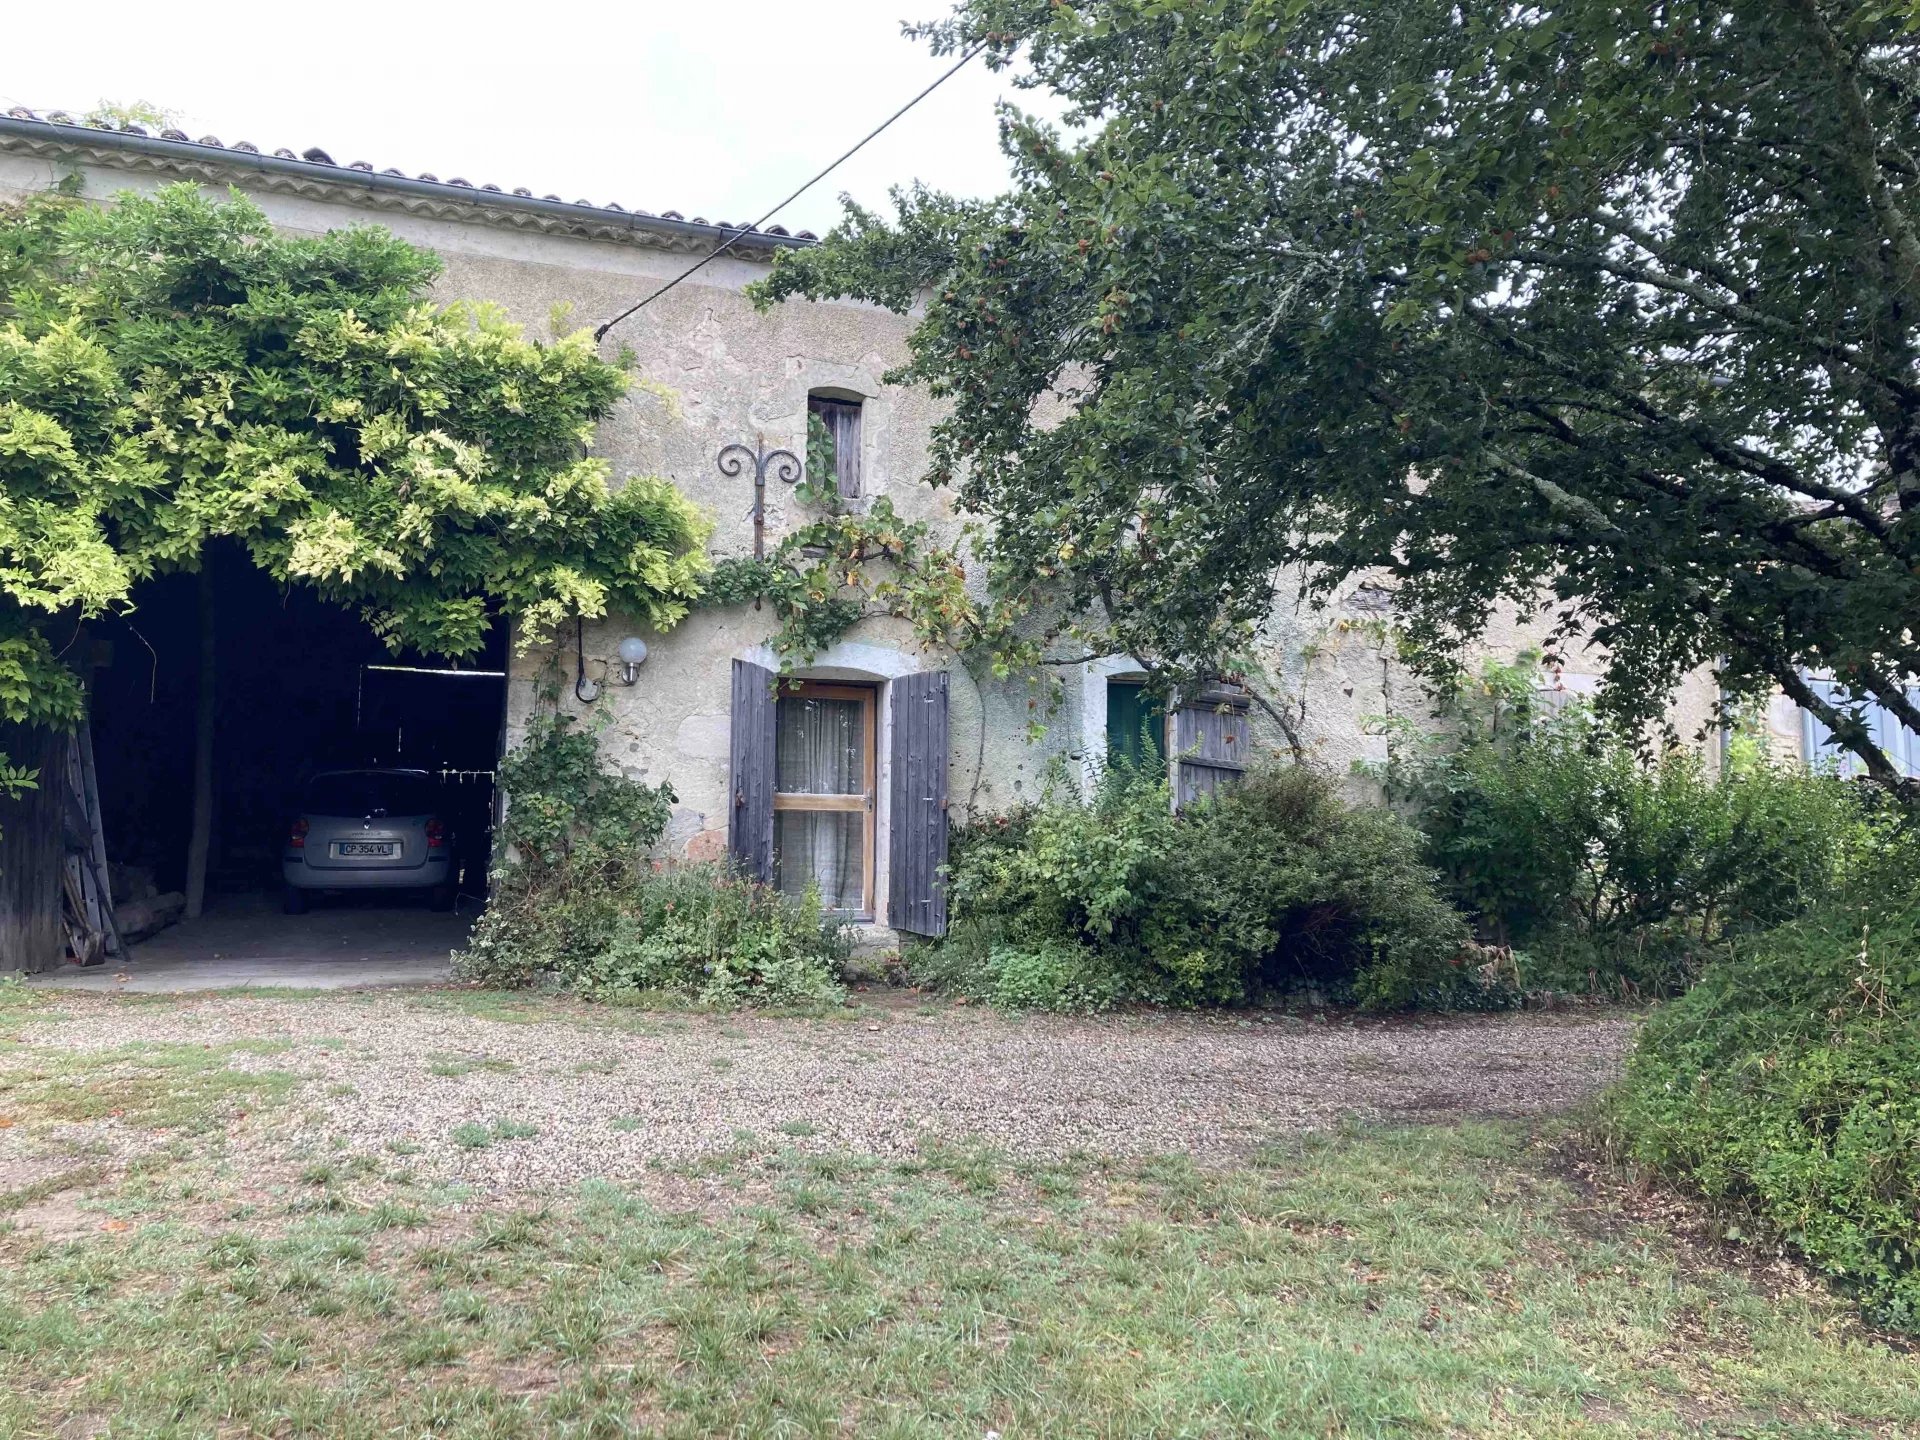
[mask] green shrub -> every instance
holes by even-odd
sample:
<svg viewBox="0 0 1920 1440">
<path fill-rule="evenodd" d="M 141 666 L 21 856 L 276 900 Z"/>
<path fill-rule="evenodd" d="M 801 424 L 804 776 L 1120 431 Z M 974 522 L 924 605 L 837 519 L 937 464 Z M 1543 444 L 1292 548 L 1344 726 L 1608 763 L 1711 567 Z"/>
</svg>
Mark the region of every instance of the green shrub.
<svg viewBox="0 0 1920 1440">
<path fill-rule="evenodd" d="M 1758 932 L 1787 921 L 1837 893 L 1856 857 L 1872 850 L 1886 824 L 1870 794 L 1846 781 L 1769 761 L 1754 742 L 1738 740 L 1718 773 L 1694 749 L 1674 748 L 1649 756 L 1578 708 L 1550 717 L 1533 709 L 1530 659 L 1515 666 L 1489 665 L 1472 702 L 1454 709 L 1451 728 L 1437 735 L 1402 725 L 1390 733 L 1391 759 L 1379 772 L 1390 799 L 1408 812 L 1426 837 L 1425 855 L 1490 942 L 1524 948 L 1534 976 L 1569 981 L 1581 972 L 1607 973 L 1662 994 L 1684 989 L 1713 940 Z"/>
<path fill-rule="evenodd" d="M 564 971 L 590 993 L 615 996 L 664 991 L 688 995 L 706 1005 L 812 1006 L 836 1001 L 841 995 L 837 977 L 847 955 L 840 930 L 823 912 L 816 891 L 795 899 L 762 884 L 734 877 L 718 865 L 664 864 L 643 873 L 625 892 L 610 942 L 602 952 L 576 961 Z"/>
<path fill-rule="evenodd" d="M 509 799 L 505 820 L 498 830 L 489 904 L 454 967 L 461 978 L 494 985 L 520 985 L 548 972 L 592 995 L 617 998 L 663 992 L 707 1004 L 814 1005 L 839 998 L 838 974 L 847 954 L 843 925 L 823 914 L 817 896 L 791 897 L 730 875 L 723 866 L 660 862 L 648 857 L 669 819 L 673 793 L 602 770 L 595 736 L 574 728 L 569 716 L 545 716 L 531 723 L 524 743 L 501 761 L 500 782 Z"/>
<path fill-rule="evenodd" d="M 1127 978 L 1103 963 L 1096 952 L 1086 947 L 1051 939 L 1031 946 L 1000 945 L 990 951 L 985 970 L 989 983 L 985 998 L 1001 1009 L 1092 1013 L 1111 1009 L 1127 1000 Z"/>
<path fill-rule="evenodd" d="M 1377 1009 L 1488 1003 L 1493 999 L 1462 964 L 1467 930 L 1419 859 L 1419 837 L 1393 813 L 1344 805 L 1330 776 L 1301 766 L 1263 771 L 1176 816 L 1163 774 L 1115 767 L 1088 798 L 1057 780 L 1039 806 L 970 826 L 956 836 L 950 863 L 951 933 L 914 965 L 917 977 L 1017 1008 L 1100 1009 L 1127 1001 L 1188 1006 L 1237 1003 L 1307 987 Z"/>
<path fill-rule="evenodd" d="M 530 875 L 541 876 L 566 869 L 577 879 L 593 879 L 616 885 L 628 876 L 665 831 L 675 797 L 669 785 L 651 787 L 603 769 L 596 734 L 577 729 L 574 716 L 549 713 L 531 719 L 523 743 L 501 758 L 497 781 L 510 800 L 496 835 L 496 843 Z"/>
<path fill-rule="evenodd" d="M 1892 858 L 1878 887 L 1900 898 L 1866 904 L 1834 902 L 1767 935 L 1730 942 L 1728 956 L 1710 965 L 1690 993 L 1663 1006 L 1645 1026 L 1609 1107 L 1609 1122 L 1625 1154 L 1721 1200 L 1738 1205 L 1778 1232 L 1885 1324 L 1920 1333 L 1920 900 L 1910 864 Z"/>
</svg>

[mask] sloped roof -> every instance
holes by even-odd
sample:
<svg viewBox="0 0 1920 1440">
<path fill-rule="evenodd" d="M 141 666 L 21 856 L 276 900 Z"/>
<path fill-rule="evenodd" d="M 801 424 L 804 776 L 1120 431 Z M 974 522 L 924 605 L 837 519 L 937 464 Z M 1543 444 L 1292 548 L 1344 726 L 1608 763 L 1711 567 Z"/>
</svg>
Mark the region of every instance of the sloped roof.
<svg viewBox="0 0 1920 1440">
<path fill-rule="evenodd" d="M 142 126 L 90 123 L 62 111 L 37 112 L 18 106 L 0 117 L 0 149 L 69 157 L 84 152 L 89 159 L 130 169 L 211 179 L 250 175 L 266 188 L 468 220 L 490 221 L 693 251 L 739 236 L 731 250 L 750 254 L 812 243 L 817 237 L 807 231 L 791 232 L 776 224 L 764 230 L 670 210 L 657 213 L 612 202 L 566 201 L 553 194 L 537 196 L 525 186 L 507 190 L 495 184 L 376 168 L 364 160 L 342 164 L 323 148 L 265 150 L 245 140 L 228 144 L 211 135 L 194 138 L 172 127 L 152 133 Z"/>
</svg>

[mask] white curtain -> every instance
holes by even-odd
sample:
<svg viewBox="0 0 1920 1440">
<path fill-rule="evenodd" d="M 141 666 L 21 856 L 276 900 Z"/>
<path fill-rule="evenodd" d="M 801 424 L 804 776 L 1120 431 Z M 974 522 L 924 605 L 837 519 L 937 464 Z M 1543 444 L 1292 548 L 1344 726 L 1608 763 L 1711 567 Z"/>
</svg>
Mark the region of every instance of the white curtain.
<svg viewBox="0 0 1920 1440">
<path fill-rule="evenodd" d="M 779 699 L 776 754 L 776 789 L 778 793 L 859 795 L 864 792 L 866 736 L 864 706 L 857 700 L 785 695 Z M 775 811 L 775 840 L 779 889 L 801 894 L 810 882 L 818 885 L 824 905 L 838 909 L 858 909 L 864 904 L 863 847 L 864 817 L 862 812 Z"/>
</svg>

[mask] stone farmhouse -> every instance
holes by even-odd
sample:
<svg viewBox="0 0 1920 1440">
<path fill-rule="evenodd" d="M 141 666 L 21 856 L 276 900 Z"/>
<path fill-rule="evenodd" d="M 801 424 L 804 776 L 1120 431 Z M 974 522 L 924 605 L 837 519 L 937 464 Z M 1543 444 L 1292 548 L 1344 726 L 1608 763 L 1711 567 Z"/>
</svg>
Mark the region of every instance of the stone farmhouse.
<svg viewBox="0 0 1920 1440">
<path fill-rule="evenodd" d="M 541 334 L 558 305 L 584 325 L 612 316 L 730 238 L 730 251 L 619 327 L 605 343 L 637 352 L 639 372 L 667 394 L 636 388 L 601 429 L 597 445 L 618 476 L 666 475 L 713 516 L 715 555 L 753 552 L 753 473 L 723 475 L 715 459 L 730 444 L 804 452 L 809 413 L 820 413 L 841 440 L 842 489 L 858 503 L 877 494 L 951 538 L 960 526 L 948 495 L 921 482 L 936 403 L 881 378 L 903 359 L 912 320 L 859 303 L 789 303 L 760 314 L 742 293 L 783 249 L 812 243 L 807 233 L 743 231 L 722 221 L 378 168 L 313 149 L 273 151 L 170 131 L 108 130 L 19 110 L 0 118 L 0 195 L 30 193 L 75 175 L 89 198 L 190 180 L 220 194 L 237 187 L 289 232 L 378 224 L 443 258 L 442 296 L 494 300 Z M 619 649 L 631 628 L 618 616 L 566 637 L 556 652 L 513 654 L 505 661 L 503 744 L 531 714 L 543 676 L 559 675 L 562 706 L 598 712 L 608 762 L 648 782 L 669 781 L 678 796 L 667 845 L 691 857 L 733 855 L 786 888 L 818 883 L 829 901 L 876 929 L 937 934 L 945 920 L 940 874 L 948 825 L 1034 796 L 1050 764 L 1096 767 L 1113 743 L 1132 743 L 1147 705 L 1136 663 L 1119 655 L 1065 666 L 1065 702 L 1030 742 L 1029 687 L 978 682 L 951 654 L 922 650 L 903 621 L 867 618 L 773 694 L 772 615 L 745 606 L 701 608 L 669 634 L 639 634 L 650 654 L 639 668 L 623 666 Z M 1295 701 L 1308 750 L 1338 772 L 1385 753 L 1375 717 L 1429 714 L 1427 696 L 1395 660 L 1383 633 L 1391 592 L 1361 583 L 1320 611 L 1282 604 L 1268 628 L 1269 672 Z M 1180 770 L 1183 791 L 1203 789 L 1280 747 L 1264 716 L 1227 696 L 1201 697 L 1154 733 Z M 1672 699 L 1676 732 L 1712 748 L 1713 682 L 1702 674 Z M 1545 632 L 1526 616 L 1505 616 L 1483 638 L 1487 654 L 1514 656 Z M 768 480 L 763 533 L 769 546 L 799 521 L 791 485 Z M 1557 694 L 1590 690 L 1595 667 L 1574 657 L 1539 683 Z M 1783 745 L 1817 744 L 1789 708 L 1775 716 Z"/>
</svg>

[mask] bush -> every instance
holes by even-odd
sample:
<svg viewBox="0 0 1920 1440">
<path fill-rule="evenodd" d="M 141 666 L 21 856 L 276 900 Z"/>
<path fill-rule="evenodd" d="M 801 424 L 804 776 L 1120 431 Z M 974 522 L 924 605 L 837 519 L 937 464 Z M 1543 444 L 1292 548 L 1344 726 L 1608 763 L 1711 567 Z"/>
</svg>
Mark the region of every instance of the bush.
<svg viewBox="0 0 1920 1440">
<path fill-rule="evenodd" d="M 846 957 L 839 930 L 824 914 L 816 891 L 796 900 L 763 884 L 737 878 L 718 865 L 664 864 L 643 874 L 625 891 L 610 943 L 600 953 L 576 961 L 566 972 L 589 993 L 620 998 L 661 991 L 682 994 L 711 1005 L 813 1006 L 837 1001 L 842 993 L 836 977 Z"/>
<path fill-rule="evenodd" d="M 1734 942 L 1688 994 L 1664 1006 L 1645 1026 L 1609 1108 L 1609 1121 L 1624 1153 L 1713 1197 L 1748 1209 L 1889 1325 L 1920 1333 L 1920 905 L 1910 865 L 1889 863 L 1880 885 L 1904 898 L 1867 904 L 1834 902 L 1766 936 Z"/>
<path fill-rule="evenodd" d="M 461 978 L 494 985 L 523 985 L 545 971 L 594 996 L 623 998 L 665 992 L 707 1004 L 815 1005 L 839 998 L 838 974 L 847 954 L 843 926 L 823 914 L 817 896 L 793 897 L 730 875 L 723 866 L 654 861 L 648 854 L 663 834 L 674 797 L 669 786 L 652 787 L 602 770 L 596 737 L 574 727 L 570 716 L 544 716 L 530 723 L 525 741 L 501 761 L 500 782 L 508 797 L 507 815 L 498 830 L 489 904 L 454 969 Z"/>
<path fill-rule="evenodd" d="M 1530 686 L 1520 689 L 1520 666 L 1489 666 L 1473 703 L 1454 710 L 1452 730 L 1437 736 L 1403 727 L 1391 736 L 1391 759 L 1380 773 L 1390 799 L 1410 813 L 1426 838 L 1424 854 L 1488 941 L 1529 951 L 1534 968 L 1568 981 L 1581 972 L 1607 973 L 1659 994 L 1683 990 L 1715 939 L 1759 932 L 1793 918 L 1837 893 L 1857 857 L 1871 850 L 1887 821 L 1861 786 L 1769 761 L 1752 740 L 1738 740 L 1719 774 L 1694 750 L 1673 749 L 1648 757 L 1579 708 L 1551 717 L 1535 711 Z"/>
<path fill-rule="evenodd" d="M 1096 952 L 1086 947 L 1057 940 L 1045 940 L 1029 946 L 997 945 L 989 952 L 984 971 L 988 981 L 984 998 L 1001 1009 L 1093 1013 L 1109 1010 L 1126 1001 L 1129 989 L 1126 978 L 1103 964 Z"/>
<path fill-rule="evenodd" d="M 1017 1008 L 1100 1009 L 1128 1001 L 1186 1006 L 1233 1004 L 1306 988 L 1375 1008 L 1484 1004 L 1494 1000 L 1462 964 L 1467 930 L 1418 858 L 1419 838 L 1394 814 L 1345 806 L 1328 775 L 1302 767 L 1261 771 L 1176 817 L 1163 774 L 1116 767 L 1104 776 L 1090 799 L 1057 781 L 1039 806 L 968 827 L 956 836 L 950 863 L 951 933 L 915 966 L 917 977 Z"/>
</svg>

